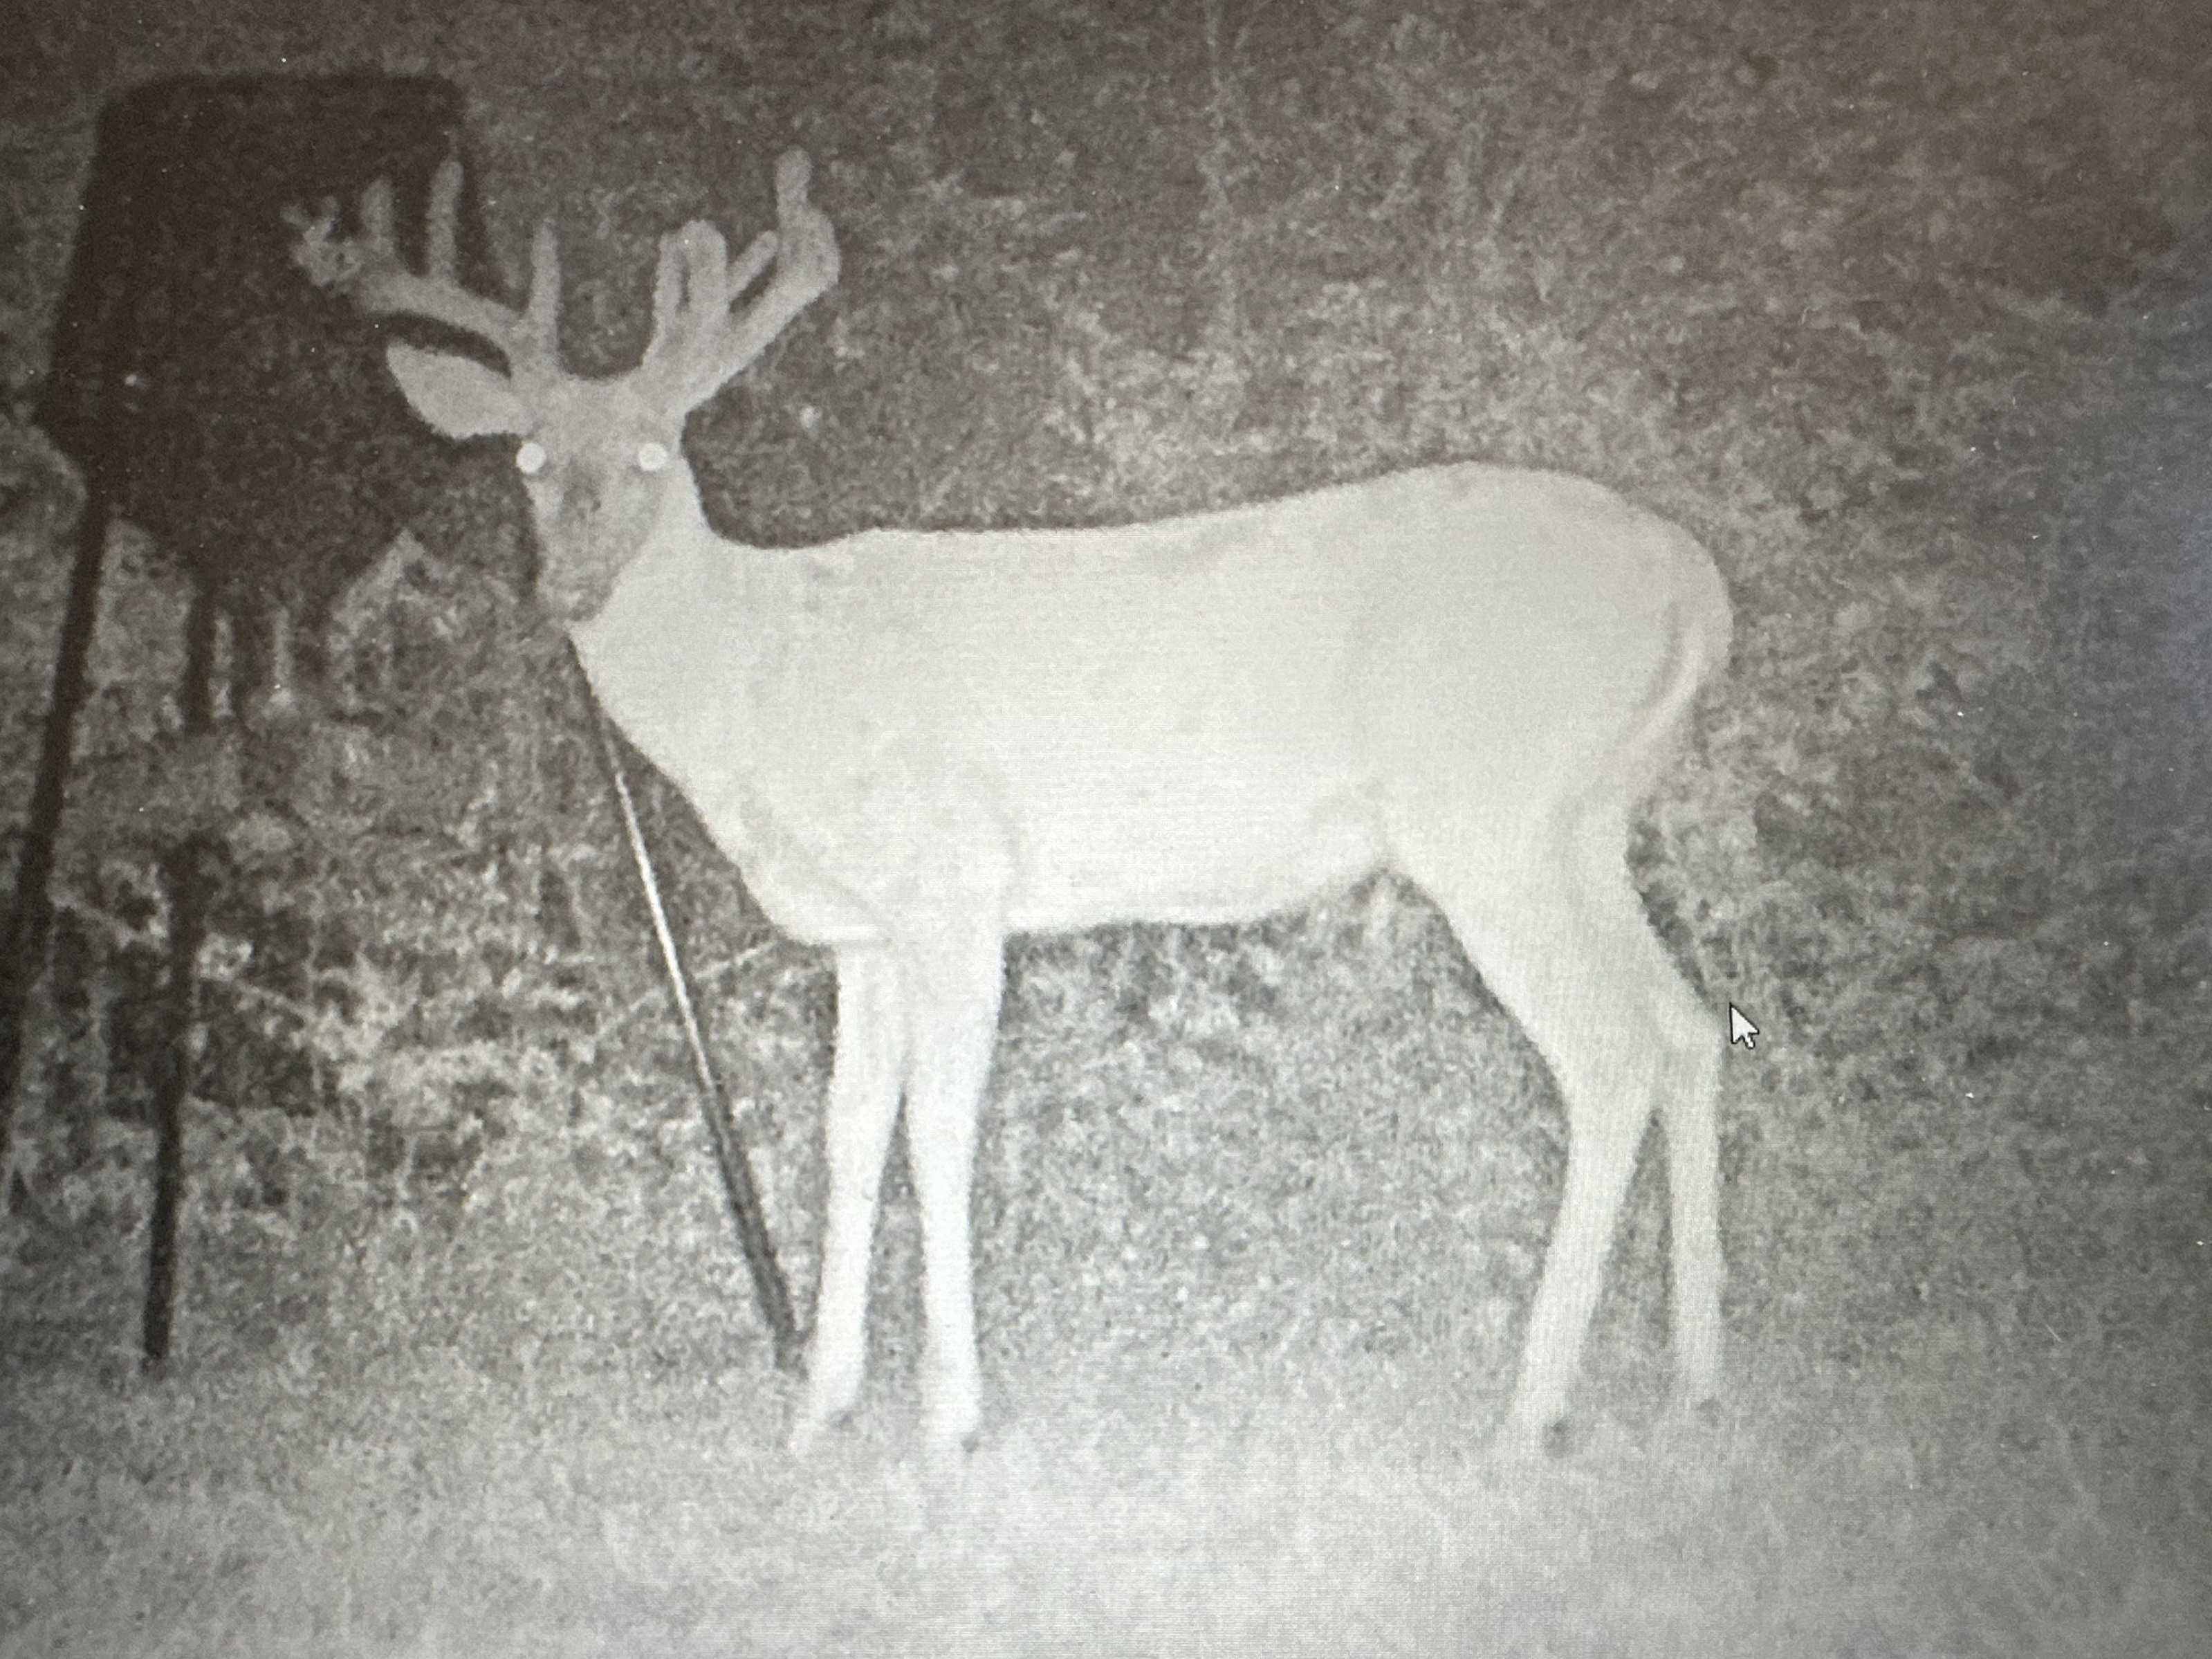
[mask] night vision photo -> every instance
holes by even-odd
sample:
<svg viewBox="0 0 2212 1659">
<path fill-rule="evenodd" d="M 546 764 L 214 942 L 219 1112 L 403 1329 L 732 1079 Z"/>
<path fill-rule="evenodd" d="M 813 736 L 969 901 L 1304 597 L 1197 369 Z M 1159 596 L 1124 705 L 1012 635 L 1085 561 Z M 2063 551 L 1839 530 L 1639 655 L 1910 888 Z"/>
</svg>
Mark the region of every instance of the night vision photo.
<svg viewBox="0 0 2212 1659">
<path fill-rule="evenodd" d="M 2194 1656 L 2212 1618 L 2212 12 L 2174 0 L 1829 5 L 874 0 L 25 4 L 0 67 L 0 1653 Z"/>
</svg>

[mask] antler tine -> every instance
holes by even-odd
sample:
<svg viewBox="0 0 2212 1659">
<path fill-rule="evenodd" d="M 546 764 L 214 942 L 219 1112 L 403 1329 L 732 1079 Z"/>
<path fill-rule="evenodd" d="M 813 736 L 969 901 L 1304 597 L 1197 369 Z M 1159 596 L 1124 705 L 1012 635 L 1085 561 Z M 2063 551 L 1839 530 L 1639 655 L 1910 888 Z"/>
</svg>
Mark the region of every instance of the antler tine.
<svg viewBox="0 0 2212 1659">
<path fill-rule="evenodd" d="M 558 262 L 550 223 L 540 225 L 533 243 L 531 292 L 527 310 L 522 312 L 464 287 L 458 276 L 457 224 L 463 177 L 459 162 L 448 159 L 434 176 L 428 204 L 424 274 L 411 271 L 399 255 L 394 234 L 391 180 L 382 178 L 363 190 L 360 204 L 361 235 L 344 239 L 335 234 L 338 212 L 335 200 L 325 199 L 320 216 L 312 220 L 296 209 L 287 210 L 283 217 L 299 234 L 291 251 L 292 259 L 318 287 L 348 295 L 368 314 L 413 316 L 442 323 L 495 345 L 516 375 L 557 371 Z"/>
<path fill-rule="evenodd" d="M 539 222 L 533 234 L 532 251 L 532 276 L 525 320 L 526 350 L 557 368 L 559 351 L 558 312 L 561 295 L 560 268 L 557 234 L 550 217 Z"/>
<path fill-rule="evenodd" d="M 428 210 L 426 273 L 433 281 L 458 282 L 457 235 L 459 210 L 463 184 L 463 172 L 458 159 L 448 158 L 434 174 Z"/>
<path fill-rule="evenodd" d="M 366 246 L 380 253 L 397 258 L 394 228 L 394 202 L 392 181 L 387 178 L 380 178 L 364 189 L 360 206 Z"/>
<path fill-rule="evenodd" d="M 775 260 L 781 240 L 775 231 L 764 231 L 757 236 L 741 254 L 730 263 L 729 288 L 732 296 L 742 294 Z"/>
<path fill-rule="evenodd" d="M 708 252 L 704 240 L 690 242 L 696 263 L 686 268 L 686 318 L 704 323 L 695 343 L 687 341 L 680 392 L 690 404 L 702 402 L 758 357 L 795 317 L 836 282 L 841 264 L 833 226 L 807 197 L 811 166 L 805 153 L 793 149 L 780 158 L 776 173 L 778 229 L 759 234 L 733 261 L 724 262 L 724 243 L 706 226 L 686 227 L 679 240 L 701 230 L 711 236 L 712 275 L 703 270 Z M 765 289 L 740 313 L 729 307 L 773 263 L 774 274 Z M 666 292 L 668 250 L 665 245 L 661 292 Z M 716 301 L 709 313 L 697 302 L 711 294 Z"/>
<path fill-rule="evenodd" d="M 702 365 L 702 356 L 736 294 L 729 285 L 726 245 L 719 232 L 704 221 L 693 221 L 662 237 L 655 283 L 652 333 L 643 363 L 667 377 L 671 390 L 679 390 Z"/>
</svg>

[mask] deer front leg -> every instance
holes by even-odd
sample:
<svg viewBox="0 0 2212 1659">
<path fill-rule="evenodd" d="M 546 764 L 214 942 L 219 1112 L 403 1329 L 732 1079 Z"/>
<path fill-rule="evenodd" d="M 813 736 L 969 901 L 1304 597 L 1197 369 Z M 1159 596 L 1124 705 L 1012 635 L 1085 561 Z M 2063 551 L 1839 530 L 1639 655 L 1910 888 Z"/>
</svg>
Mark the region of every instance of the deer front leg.
<svg viewBox="0 0 2212 1659">
<path fill-rule="evenodd" d="M 856 1402 L 864 1374 L 867 1279 L 881 1178 L 906 1066 L 906 1014 L 896 963 L 889 948 L 878 946 L 841 950 L 836 959 L 837 1009 L 835 1056 L 825 1116 L 825 1142 L 829 1188 L 820 1279 L 805 1396 L 790 1437 L 791 1450 L 804 1455 L 822 1431 L 846 1415 Z"/>
<path fill-rule="evenodd" d="M 937 945 L 909 957 L 908 992 L 915 1013 L 907 1103 L 908 1146 L 922 1228 L 927 1346 L 923 1386 L 924 1431 L 930 1446 L 940 1456 L 964 1449 L 981 1425 L 981 1382 L 974 1310 L 970 1230 L 970 1193 L 979 1112 L 994 1045 L 1003 975 L 1003 941 L 995 936 Z"/>
</svg>

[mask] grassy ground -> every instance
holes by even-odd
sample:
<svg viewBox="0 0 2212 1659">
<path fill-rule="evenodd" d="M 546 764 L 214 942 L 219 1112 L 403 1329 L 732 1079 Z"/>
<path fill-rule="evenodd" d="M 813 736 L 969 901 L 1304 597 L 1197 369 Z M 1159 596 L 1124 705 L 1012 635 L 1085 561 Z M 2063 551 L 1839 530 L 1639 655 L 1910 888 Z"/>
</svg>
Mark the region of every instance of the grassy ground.
<svg viewBox="0 0 2212 1659">
<path fill-rule="evenodd" d="M 1461 1411 L 1376 1370 L 1218 1379 L 1247 1398 L 1236 1410 L 1182 1412 L 1132 1372 L 1110 1405 L 1048 1386 L 948 1484 L 907 1464 L 891 1425 L 867 1423 L 817 1468 L 794 1468 L 748 1420 L 756 1386 L 579 1376 L 527 1400 L 467 1369 L 417 1360 L 372 1371 L 349 1397 L 255 1382 L 173 1388 L 157 1401 L 83 1395 L 34 1402 L 62 1431 L 40 1481 L 10 1486 L 50 1534 L 18 1559 L 10 1651 L 842 1653 L 2186 1654 L 2200 1644 L 2203 1601 L 2169 1481 L 2104 1485 L 2080 1425 L 2043 1419 L 2011 1438 L 1990 1434 L 1984 1413 L 2029 1395 L 2002 1367 L 1966 1362 L 1881 1379 L 1750 1375 L 1773 1403 L 1688 1433 L 1607 1420 L 1581 1456 L 1534 1468 L 1495 1468 L 1467 1454 Z"/>
<path fill-rule="evenodd" d="M 446 74 L 465 87 L 494 250 L 514 270 L 538 214 L 562 221 L 572 357 L 611 368 L 643 341 L 653 238 L 695 212 L 743 234 L 763 221 L 772 155 L 803 143 L 846 252 L 842 287 L 689 434 L 712 514 L 728 533 L 793 544 L 868 525 L 1105 523 L 1468 456 L 1595 476 L 1697 531 L 1731 583 L 1737 656 L 1636 850 L 1650 908 L 1688 971 L 1764 1030 L 1726 1068 L 1724 1170 L 1735 1391 L 1711 1422 L 1666 1416 L 1660 1184 L 1639 1175 L 1594 1342 L 1586 1410 L 1564 1455 L 1517 1467 L 1487 1455 L 1563 1162 L 1547 1080 L 1420 899 L 1386 881 L 1253 930 L 1117 930 L 1016 949 L 975 1218 L 990 1430 L 955 1479 L 911 1464 L 915 1279 L 912 1202 L 896 1170 L 878 1261 L 875 1371 L 859 1423 L 804 1470 L 775 1450 L 791 1401 L 766 1364 L 577 711 L 507 586 L 518 520 L 495 456 L 474 458 L 332 670 L 346 720 L 276 738 L 229 729 L 222 786 L 175 736 L 180 584 L 141 538 L 119 541 L 0 1243 L 0 1651 L 2184 1654 L 2212 1626 L 2205 1350 L 2212 1325 L 2212 32 L 2184 4 L 1604 7 L 832 4 L 741 16 L 723 5 L 299 8 L 35 8 L 0 75 L 0 385 L 21 416 L 39 386 L 100 100 L 155 73 L 365 67 Z M 769 935 L 675 799 L 648 800 L 787 1262 L 805 1300 L 814 1274 L 829 989 L 823 963 Z M 204 1000 L 179 1358 L 158 1381 L 133 1370 L 147 1164 L 145 1008 L 159 990 L 158 800 L 186 809 L 237 800 Z M 26 794 L 64 571 L 30 487 L 0 505 L 3 799 Z"/>
</svg>

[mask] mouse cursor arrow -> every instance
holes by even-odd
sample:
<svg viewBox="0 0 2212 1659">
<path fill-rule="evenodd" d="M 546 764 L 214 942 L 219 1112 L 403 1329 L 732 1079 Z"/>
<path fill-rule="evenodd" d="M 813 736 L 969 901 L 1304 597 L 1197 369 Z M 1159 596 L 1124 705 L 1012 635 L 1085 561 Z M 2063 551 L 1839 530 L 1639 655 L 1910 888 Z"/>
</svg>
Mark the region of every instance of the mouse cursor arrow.
<svg viewBox="0 0 2212 1659">
<path fill-rule="evenodd" d="M 1755 1050 L 1759 1027 L 1732 1002 L 1729 1006 L 1729 1026 L 1730 1044 L 1740 1044 L 1748 1050 Z"/>
</svg>

